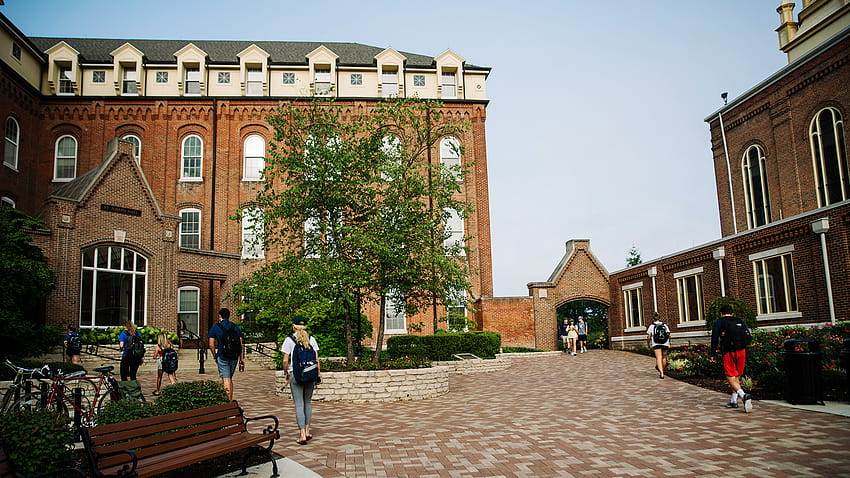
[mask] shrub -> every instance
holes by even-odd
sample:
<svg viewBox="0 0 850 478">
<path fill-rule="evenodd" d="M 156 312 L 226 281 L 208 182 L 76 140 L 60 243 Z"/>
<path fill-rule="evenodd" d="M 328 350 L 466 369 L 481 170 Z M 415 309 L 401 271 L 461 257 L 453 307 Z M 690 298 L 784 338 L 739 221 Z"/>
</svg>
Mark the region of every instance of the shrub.
<svg viewBox="0 0 850 478">
<path fill-rule="evenodd" d="M 204 381 L 182 382 L 164 387 L 154 402 L 164 413 L 174 413 L 182 411 L 223 404 L 230 401 L 221 381 L 206 380 Z"/>
<path fill-rule="evenodd" d="M 121 399 L 121 400 L 105 402 L 98 412 L 97 417 L 97 425 L 104 425 L 118 423 L 138 419 L 162 415 L 164 413 L 162 409 L 154 403 L 140 401 L 129 399 Z"/>
<path fill-rule="evenodd" d="M 44 409 L 12 411 L 0 415 L 0 443 L 18 472 L 27 474 L 42 473 L 70 466 L 70 452 L 73 448 L 76 436 L 66 414 Z"/>
<path fill-rule="evenodd" d="M 502 348 L 502 353 L 524 353 L 537 352 L 541 352 L 541 350 L 533 348 L 521 347 L 506 347 Z"/>
<path fill-rule="evenodd" d="M 452 354 L 470 353 L 483 358 L 494 358 L 501 346 L 501 335 L 495 332 L 439 332 L 435 335 L 419 336 L 410 335 L 390 337 L 387 341 L 387 351 L 392 358 L 407 356 L 441 361 L 452 360 Z"/>
<path fill-rule="evenodd" d="M 110 345 L 117 344 L 120 334 L 125 329 L 122 327 L 114 327 L 107 329 L 83 329 L 80 333 L 83 344 L 91 344 Z M 156 344 L 159 333 L 165 332 L 172 343 L 178 343 L 179 339 L 176 333 L 150 326 L 141 326 L 136 329 L 139 333 L 144 343 L 149 344 Z"/>
<path fill-rule="evenodd" d="M 346 360 L 322 360 L 321 365 L 322 371 L 353 371 L 374 370 L 426 368 L 431 366 L 431 362 L 420 358 L 408 357 L 401 357 L 399 358 L 382 360 L 380 364 L 375 364 L 371 359 L 361 359 L 350 362 Z"/>
<path fill-rule="evenodd" d="M 706 320 L 706 329 L 711 330 L 716 319 L 720 318 L 719 308 L 724 304 L 728 304 L 732 306 L 734 316 L 744 321 L 751 330 L 757 328 L 756 315 L 747 302 L 733 297 L 726 296 L 714 299 L 707 307 L 705 316 Z"/>
</svg>

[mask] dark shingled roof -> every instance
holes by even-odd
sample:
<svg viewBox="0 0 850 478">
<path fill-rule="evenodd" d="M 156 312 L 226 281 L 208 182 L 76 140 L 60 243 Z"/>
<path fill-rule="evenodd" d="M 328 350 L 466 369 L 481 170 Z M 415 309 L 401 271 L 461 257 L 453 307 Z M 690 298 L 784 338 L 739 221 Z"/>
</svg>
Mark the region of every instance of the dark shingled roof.
<svg viewBox="0 0 850 478">
<path fill-rule="evenodd" d="M 306 55 L 317 48 L 323 45 L 339 56 L 339 64 L 346 66 L 372 66 L 376 64 L 374 57 L 385 49 L 356 43 L 324 42 L 245 41 L 176 40 L 105 39 L 80 38 L 29 37 L 31 41 L 44 52 L 63 41 L 78 51 L 82 61 L 94 63 L 112 63 L 111 52 L 127 43 L 140 50 L 148 63 L 176 63 L 175 53 L 191 43 L 207 53 L 210 64 L 239 64 L 239 59 L 237 54 L 254 44 L 270 54 L 270 64 L 285 65 L 308 65 Z M 435 67 L 434 57 L 405 52 L 399 52 L 407 58 L 406 67 Z M 488 72 L 489 68 L 466 64 L 464 69 L 481 69 Z"/>
</svg>

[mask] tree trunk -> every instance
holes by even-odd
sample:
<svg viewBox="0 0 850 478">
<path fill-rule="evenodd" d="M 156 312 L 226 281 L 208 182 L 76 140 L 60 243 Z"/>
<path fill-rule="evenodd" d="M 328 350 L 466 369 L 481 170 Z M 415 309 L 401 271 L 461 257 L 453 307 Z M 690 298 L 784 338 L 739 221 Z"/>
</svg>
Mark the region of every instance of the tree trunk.
<svg viewBox="0 0 850 478">
<path fill-rule="evenodd" d="M 378 327 L 377 339 L 375 345 L 375 352 L 373 358 L 373 363 L 378 364 L 380 363 L 380 357 L 382 346 L 385 324 L 386 299 L 386 295 L 382 294 L 380 301 L 380 316 L 379 320 Z"/>
<path fill-rule="evenodd" d="M 352 326 L 351 301 L 346 299 L 344 309 L 344 331 L 346 343 L 346 356 L 349 363 L 354 361 L 355 355 L 354 338 L 352 332 Z"/>
</svg>

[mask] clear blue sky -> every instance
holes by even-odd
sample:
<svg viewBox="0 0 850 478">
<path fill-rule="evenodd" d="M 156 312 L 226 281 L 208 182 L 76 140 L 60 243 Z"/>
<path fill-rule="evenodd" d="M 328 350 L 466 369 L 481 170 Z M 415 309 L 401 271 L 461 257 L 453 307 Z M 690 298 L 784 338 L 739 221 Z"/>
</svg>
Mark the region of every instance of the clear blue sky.
<svg viewBox="0 0 850 478">
<path fill-rule="evenodd" d="M 562 256 L 567 239 L 590 239 L 592 249 L 610 272 L 624 268 L 628 251 L 634 243 L 645 261 L 720 238 L 719 220 L 708 125 L 702 120 L 721 106 L 720 92 L 727 91 L 732 100 L 786 64 L 786 56 L 777 48 L 778 0 L 667 0 L 455 1 L 441 4 L 393 0 L 303 2 L 287 0 L 183 0 L 130 2 L 107 0 L 7 0 L 0 10 L 27 35 L 108 38 L 284 40 L 291 41 L 348 41 L 434 56 L 450 48 L 473 64 L 493 67 L 488 82 L 487 142 L 495 293 L 499 296 L 527 295 L 526 283 L 546 280 Z"/>
</svg>

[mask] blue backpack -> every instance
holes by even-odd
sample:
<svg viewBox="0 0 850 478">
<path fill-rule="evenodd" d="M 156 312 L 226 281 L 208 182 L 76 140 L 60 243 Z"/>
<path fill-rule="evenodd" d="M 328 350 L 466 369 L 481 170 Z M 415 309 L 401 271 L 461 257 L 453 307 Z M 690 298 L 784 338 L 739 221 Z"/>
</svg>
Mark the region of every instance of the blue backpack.
<svg viewBox="0 0 850 478">
<path fill-rule="evenodd" d="M 293 351 L 291 355 L 293 370 L 293 376 L 297 383 L 315 382 L 319 380 L 319 367 L 317 353 L 312 347 L 305 348 L 296 341 L 294 335 L 289 336 L 295 344 Z"/>
</svg>

